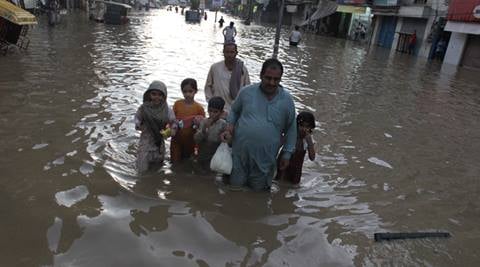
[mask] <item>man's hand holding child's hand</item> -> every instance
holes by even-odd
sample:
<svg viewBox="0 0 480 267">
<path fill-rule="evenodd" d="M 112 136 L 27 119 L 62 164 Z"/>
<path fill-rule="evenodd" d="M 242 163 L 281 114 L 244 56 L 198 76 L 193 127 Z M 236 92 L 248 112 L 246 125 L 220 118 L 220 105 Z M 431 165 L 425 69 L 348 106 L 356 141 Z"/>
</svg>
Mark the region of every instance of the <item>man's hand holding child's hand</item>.
<svg viewBox="0 0 480 267">
<path fill-rule="evenodd" d="M 232 139 L 233 133 L 233 125 L 229 124 L 228 124 L 225 129 L 224 131 L 220 136 L 221 141 L 223 142 L 230 143 Z"/>
</svg>

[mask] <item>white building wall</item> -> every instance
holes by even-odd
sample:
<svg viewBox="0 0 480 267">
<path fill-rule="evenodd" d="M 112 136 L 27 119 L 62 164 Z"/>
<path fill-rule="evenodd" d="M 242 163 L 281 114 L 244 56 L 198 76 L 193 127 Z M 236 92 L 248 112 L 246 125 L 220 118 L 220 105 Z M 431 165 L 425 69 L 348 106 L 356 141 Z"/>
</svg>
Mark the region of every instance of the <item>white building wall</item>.
<svg viewBox="0 0 480 267">
<path fill-rule="evenodd" d="M 302 6 L 295 6 L 298 8 L 294 11 L 296 12 L 291 12 L 283 11 L 286 13 L 283 15 L 287 14 L 287 13 L 291 15 L 291 27 L 293 30 L 293 26 L 296 25 L 300 25 L 305 21 L 306 9 L 307 8 L 299 8 Z"/>
<path fill-rule="evenodd" d="M 430 16 L 426 24 L 422 38 L 421 46 L 419 48 L 418 52 L 418 56 L 424 57 L 428 58 L 430 52 L 431 46 L 432 48 L 432 43 L 427 40 L 433 25 L 435 18 Z"/>
<path fill-rule="evenodd" d="M 464 49 L 467 41 L 468 35 L 467 33 L 452 32 L 446 53 L 444 59 L 443 63 L 445 63 L 455 65 L 459 65 L 461 61 Z"/>
<path fill-rule="evenodd" d="M 401 17 L 411 17 L 422 18 L 424 14 L 424 6 L 401 6 L 398 12 L 398 16 Z"/>
<path fill-rule="evenodd" d="M 377 16 L 375 23 L 373 26 L 373 30 L 371 39 L 370 40 L 370 45 L 376 45 L 378 41 L 378 37 L 380 29 L 380 25 L 381 25 L 383 18 L 383 16 Z"/>
<path fill-rule="evenodd" d="M 431 6 L 432 10 L 438 10 L 436 11 L 446 13 L 448 10 L 448 4 L 449 0 L 428 0 L 427 3 L 427 5 Z"/>
<path fill-rule="evenodd" d="M 373 25 L 371 26 L 373 27 L 372 34 L 369 44 L 369 48 L 371 51 L 377 47 L 378 37 L 378 33 L 380 30 L 380 25 L 382 25 L 383 16 L 377 16 Z"/>
</svg>

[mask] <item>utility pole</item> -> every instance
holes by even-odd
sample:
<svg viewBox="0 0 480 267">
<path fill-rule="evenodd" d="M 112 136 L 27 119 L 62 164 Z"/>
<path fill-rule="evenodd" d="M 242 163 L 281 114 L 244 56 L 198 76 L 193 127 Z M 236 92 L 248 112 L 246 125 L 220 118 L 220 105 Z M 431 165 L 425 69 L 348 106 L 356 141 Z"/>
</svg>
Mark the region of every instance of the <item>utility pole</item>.
<svg viewBox="0 0 480 267">
<path fill-rule="evenodd" d="M 277 58 L 278 54 L 279 45 L 280 33 L 283 17 L 284 10 L 285 0 L 281 0 L 281 4 L 279 9 L 279 13 L 276 31 L 275 38 L 274 48 L 273 53 L 273 58 Z"/>
<path fill-rule="evenodd" d="M 247 4 L 248 8 L 247 17 L 244 23 L 246 25 L 250 25 L 251 21 L 252 14 L 253 10 L 253 1 L 255 0 L 248 0 L 248 6 Z"/>
</svg>

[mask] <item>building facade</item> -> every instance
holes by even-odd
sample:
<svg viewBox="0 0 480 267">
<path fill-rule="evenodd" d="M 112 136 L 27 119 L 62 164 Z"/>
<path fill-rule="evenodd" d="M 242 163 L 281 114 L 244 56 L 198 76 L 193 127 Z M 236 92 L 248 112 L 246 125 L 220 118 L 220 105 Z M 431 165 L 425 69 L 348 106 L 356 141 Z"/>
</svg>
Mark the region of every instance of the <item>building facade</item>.
<svg viewBox="0 0 480 267">
<path fill-rule="evenodd" d="M 451 36 L 446 53 L 444 61 L 444 64 L 450 64 L 476 68 L 480 68 L 480 0 L 452 0 L 448 12 L 447 22 L 445 30 L 451 32 Z"/>
<path fill-rule="evenodd" d="M 405 53 L 409 52 L 417 56 L 434 58 L 439 48 L 438 44 L 443 44 L 445 40 L 448 42 L 448 36 L 444 36 L 443 30 L 448 8 L 448 0 L 372 0 L 370 2 L 374 16 L 372 40 L 371 44 L 387 48 L 393 51 Z M 416 40 L 412 50 L 409 46 L 415 32 Z"/>
<path fill-rule="evenodd" d="M 283 19 L 283 23 L 289 25 L 295 25 L 304 26 L 308 31 L 319 34 L 343 38 L 354 39 L 355 32 L 360 33 L 364 36 L 370 25 L 370 17 L 369 8 L 367 4 L 367 0 L 285 0 L 285 10 Z M 280 4 L 280 0 L 271 0 L 265 10 L 262 19 L 263 22 L 276 22 L 278 15 L 278 9 Z"/>
</svg>

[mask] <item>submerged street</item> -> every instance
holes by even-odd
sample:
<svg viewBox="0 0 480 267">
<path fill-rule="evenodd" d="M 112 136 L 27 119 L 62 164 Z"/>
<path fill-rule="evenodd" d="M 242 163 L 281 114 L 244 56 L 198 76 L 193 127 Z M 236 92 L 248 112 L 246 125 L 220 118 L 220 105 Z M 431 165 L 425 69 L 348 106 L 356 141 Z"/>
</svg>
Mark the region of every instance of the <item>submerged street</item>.
<svg viewBox="0 0 480 267">
<path fill-rule="evenodd" d="M 196 174 L 188 162 L 173 169 L 168 162 L 159 172 L 140 177 L 135 172 L 135 157 L 140 133 L 135 130 L 133 117 L 150 82 L 159 79 L 167 85 L 169 106 L 182 97 L 180 82 L 187 77 L 197 79 L 200 89 L 195 99 L 206 108 L 203 88 L 210 65 L 222 59 L 223 36 L 211 12 L 202 24 L 187 24 L 179 13 L 163 10 L 152 10 L 148 12 L 132 12 L 130 23 L 122 27 L 91 22 L 81 11 L 64 17 L 59 25 L 48 27 L 45 17 L 39 17 L 39 24 L 29 31 L 30 46 L 26 52 L 11 53 L 0 58 L 0 170 L 1 257 L 0 266 L 385 266 L 473 266 L 480 261 L 479 246 L 480 189 L 478 156 L 480 149 L 480 78 L 477 70 L 443 68 L 440 64 L 378 48 L 369 50 L 367 46 L 346 40 L 305 34 L 300 46 L 290 48 L 286 37 L 290 29 L 283 28 L 278 58 L 286 68 L 281 82 L 294 96 L 297 111 L 311 111 L 318 121 L 313 134 L 317 156 L 314 162 L 305 160 L 301 184 L 296 187 L 285 182 L 275 183 L 271 193 L 232 192 L 216 177 Z M 234 21 L 237 28 L 238 57 L 246 63 L 252 82 L 258 82 L 262 62 L 273 54 L 274 25 L 246 25 L 220 12 L 227 22 Z M 377 232 L 415 232 L 419 231 L 449 231 L 453 237 L 375 243 L 372 235 Z"/>
</svg>

